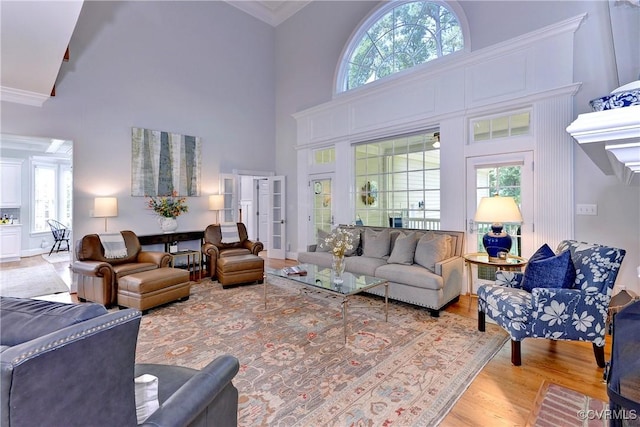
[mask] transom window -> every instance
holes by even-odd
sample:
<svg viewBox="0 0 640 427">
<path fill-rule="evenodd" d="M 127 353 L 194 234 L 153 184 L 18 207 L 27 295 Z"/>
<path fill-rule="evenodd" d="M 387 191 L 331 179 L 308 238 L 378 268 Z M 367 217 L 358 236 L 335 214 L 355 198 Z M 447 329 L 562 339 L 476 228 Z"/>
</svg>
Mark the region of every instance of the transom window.
<svg viewBox="0 0 640 427">
<path fill-rule="evenodd" d="M 529 135 L 531 132 L 531 124 L 530 111 L 521 111 L 489 117 L 484 117 L 471 120 L 471 130 L 473 142 L 487 141 L 495 139 L 523 135 Z"/>
<path fill-rule="evenodd" d="M 332 147 L 330 148 L 314 150 L 313 161 L 316 164 L 326 164 L 335 162 L 335 148 Z"/>
<path fill-rule="evenodd" d="M 341 66 L 338 92 L 350 90 L 398 72 L 441 57 L 463 49 L 464 39 L 459 20 L 455 13 L 441 2 L 421 1 L 397 1 L 385 5 L 365 23 L 352 39 Z"/>
</svg>

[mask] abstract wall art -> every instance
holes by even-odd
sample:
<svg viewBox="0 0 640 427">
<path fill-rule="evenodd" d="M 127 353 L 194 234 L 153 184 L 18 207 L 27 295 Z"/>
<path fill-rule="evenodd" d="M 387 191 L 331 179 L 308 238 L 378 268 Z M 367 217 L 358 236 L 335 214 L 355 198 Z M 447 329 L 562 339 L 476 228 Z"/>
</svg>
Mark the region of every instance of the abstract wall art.
<svg viewBox="0 0 640 427">
<path fill-rule="evenodd" d="M 178 134 L 139 128 L 132 128 L 132 173 L 131 196 L 169 196 L 175 192 L 179 197 L 192 196 L 200 196 L 201 150 L 201 142 L 199 137 Z"/>
</svg>

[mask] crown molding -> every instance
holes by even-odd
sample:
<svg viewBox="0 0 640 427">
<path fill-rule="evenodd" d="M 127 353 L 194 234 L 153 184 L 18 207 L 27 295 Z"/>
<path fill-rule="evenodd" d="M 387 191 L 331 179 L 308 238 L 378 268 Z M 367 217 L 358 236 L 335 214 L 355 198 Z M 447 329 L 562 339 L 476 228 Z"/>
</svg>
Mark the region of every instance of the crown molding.
<svg viewBox="0 0 640 427">
<path fill-rule="evenodd" d="M 50 98 L 50 94 L 43 94 L 19 89 L 2 86 L 0 86 L 0 100 L 3 102 L 10 102 L 33 106 L 42 107 L 43 103 Z"/>
<path fill-rule="evenodd" d="M 311 2 L 311 0 L 267 1 L 260 1 L 226 0 L 227 3 L 274 27 L 276 27 L 283 22 L 292 16 Z"/>
</svg>

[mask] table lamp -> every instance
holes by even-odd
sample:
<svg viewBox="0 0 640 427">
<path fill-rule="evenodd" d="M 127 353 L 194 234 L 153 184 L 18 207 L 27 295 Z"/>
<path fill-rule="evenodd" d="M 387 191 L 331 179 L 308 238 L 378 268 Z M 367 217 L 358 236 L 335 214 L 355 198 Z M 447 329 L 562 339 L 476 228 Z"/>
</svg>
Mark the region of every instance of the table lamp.
<svg viewBox="0 0 640 427">
<path fill-rule="evenodd" d="M 510 235 L 503 230 L 503 223 L 518 223 L 522 222 L 522 217 L 519 208 L 512 197 L 504 197 L 496 195 L 492 197 L 483 197 L 481 200 L 474 217 L 474 222 L 479 222 L 492 223 L 491 230 L 483 236 L 483 244 L 490 260 L 496 260 L 503 259 L 510 250 L 512 245 L 512 239 Z"/>
<path fill-rule="evenodd" d="M 118 217 L 118 206 L 116 197 L 95 197 L 94 200 L 94 207 L 93 216 L 98 218 L 103 217 L 105 222 L 104 231 L 107 232 L 107 217 Z"/>
<path fill-rule="evenodd" d="M 219 219 L 218 217 L 220 209 L 221 211 L 224 207 L 224 195 L 220 194 L 216 194 L 218 195 L 210 195 L 209 198 L 209 210 L 216 211 L 216 223 L 219 223 Z"/>
</svg>

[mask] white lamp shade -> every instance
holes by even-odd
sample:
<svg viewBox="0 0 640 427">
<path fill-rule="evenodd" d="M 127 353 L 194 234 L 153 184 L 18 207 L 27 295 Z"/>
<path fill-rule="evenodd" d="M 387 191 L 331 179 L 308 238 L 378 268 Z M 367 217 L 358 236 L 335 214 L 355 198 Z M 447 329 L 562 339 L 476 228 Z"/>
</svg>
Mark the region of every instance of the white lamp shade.
<svg viewBox="0 0 640 427">
<path fill-rule="evenodd" d="M 483 197 L 481 200 L 474 217 L 474 222 L 499 223 L 519 223 L 523 221 L 521 213 L 515 201 L 512 197 L 504 197 L 496 195 L 492 197 Z"/>
<path fill-rule="evenodd" d="M 224 207 L 224 195 L 217 194 L 219 195 L 210 195 L 209 198 L 209 210 L 218 211 L 223 209 Z"/>
<path fill-rule="evenodd" d="M 93 213 L 94 217 L 114 217 L 118 216 L 118 205 L 116 197 L 96 197 L 94 200 L 94 211 Z"/>
</svg>

